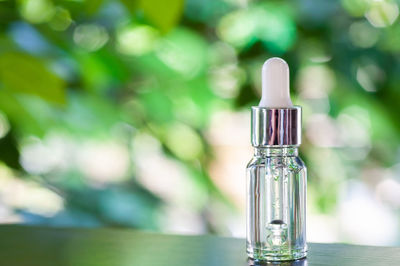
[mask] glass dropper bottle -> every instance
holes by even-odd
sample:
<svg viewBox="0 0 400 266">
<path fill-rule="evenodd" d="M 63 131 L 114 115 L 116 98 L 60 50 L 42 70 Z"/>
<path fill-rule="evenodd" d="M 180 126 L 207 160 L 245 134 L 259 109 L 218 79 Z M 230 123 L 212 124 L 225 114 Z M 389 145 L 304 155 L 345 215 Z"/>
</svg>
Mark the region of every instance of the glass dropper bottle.
<svg viewBox="0 0 400 266">
<path fill-rule="evenodd" d="M 289 85 L 289 69 L 287 63 L 279 58 L 271 58 L 264 63 L 262 70 L 262 97 L 259 106 L 253 106 L 251 110 L 251 139 L 252 145 L 255 149 L 254 156 L 247 166 L 247 253 L 250 258 L 259 261 L 273 261 L 294 260 L 306 257 L 307 253 L 306 236 L 306 185 L 307 180 L 306 167 L 298 155 L 298 148 L 301 143 L 301 107 L 293 105 L 290 98 Z"/>
</svg>

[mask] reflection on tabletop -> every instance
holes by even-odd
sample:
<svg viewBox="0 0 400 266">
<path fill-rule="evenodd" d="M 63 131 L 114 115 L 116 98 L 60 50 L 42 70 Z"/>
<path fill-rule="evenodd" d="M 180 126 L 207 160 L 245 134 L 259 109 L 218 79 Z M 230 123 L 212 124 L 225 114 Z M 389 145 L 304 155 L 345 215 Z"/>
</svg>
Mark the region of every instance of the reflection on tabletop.
<svg viewBox="0 0 400 266">
<path fill-rule="evenodd" d="M 248 259 L 248 266 L 306 266 L 308 265 L 307 260 L 306 258 L 302 259 L 293 261 L 272 262 L 262 261 L 264 262 L 257 261 L 251 260 L 253 259 Z"/>
</svg>

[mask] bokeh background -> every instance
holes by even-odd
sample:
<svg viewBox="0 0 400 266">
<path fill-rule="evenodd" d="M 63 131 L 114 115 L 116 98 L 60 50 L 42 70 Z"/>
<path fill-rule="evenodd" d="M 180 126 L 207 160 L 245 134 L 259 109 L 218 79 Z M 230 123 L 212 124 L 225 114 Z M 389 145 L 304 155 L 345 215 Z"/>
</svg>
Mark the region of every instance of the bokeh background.
<svg viewBox="0 0 400 266">
<path fill-rule="evenodd" d="M 249 107 L 257 104 L 260 97 L 260 69 L 268 57 L 279 56 L 287 60 L 291 68 L 292 97 L 296 104 L 303 106 L 304 132 L 301 153 L 309 168 L 308 189 L 308 240 L 316 242 L 340 242 L 377 245 L 400 245 L 400 43 L 399 0 L 309 0 L 289 1 L 213 0 L 97 0 L 83 1 L 19 0 L 0 3 L 0 222 L 54 226 L 125 227 L 173 233 L 198 234 L 209 233 L 228 236 L 243 237 L 245 233 L 245 168 L 252 155 L 249 137 Z"/>
</svg>

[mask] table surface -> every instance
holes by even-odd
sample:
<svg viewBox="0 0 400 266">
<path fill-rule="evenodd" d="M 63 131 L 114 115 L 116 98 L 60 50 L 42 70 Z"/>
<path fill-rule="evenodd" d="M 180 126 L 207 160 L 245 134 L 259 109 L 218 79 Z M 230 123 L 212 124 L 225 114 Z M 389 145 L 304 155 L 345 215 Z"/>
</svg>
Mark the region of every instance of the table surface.
<svg viewBox="0 0 400 266">
<path fill-rule="evenodd" d="M 126 266 L 130 265 L 151 266 L 165 265 L 178 266 L 182 265 L 189 266 L 248 266 L 254 264 L 247 260 L 245 252 L 245 243 L 244 239 L 226 238 L 206 235 L 202 236 L 188 236 L 168 235 L 124 229 L 95 229 L 61 228 L 50 228 L 10 225 L 0 225 L 0 265 L 13 266 L 37 265 L 44 266 L 50 265 L 55 266 L 61 266 L 65 265 L 78 266 L 94 265 L 99 266 Z M 293 262 L 277 263 L 270 263 L 265 265 L 338 265 L 342 266 L 353 265 L 361 266 L 370 265 L 400 265 L 400 247 L 381 247 L 359 246 L 340 244 L 309 244 L 309 245 L 310 250 L 307 259 Z"/>
</svg>

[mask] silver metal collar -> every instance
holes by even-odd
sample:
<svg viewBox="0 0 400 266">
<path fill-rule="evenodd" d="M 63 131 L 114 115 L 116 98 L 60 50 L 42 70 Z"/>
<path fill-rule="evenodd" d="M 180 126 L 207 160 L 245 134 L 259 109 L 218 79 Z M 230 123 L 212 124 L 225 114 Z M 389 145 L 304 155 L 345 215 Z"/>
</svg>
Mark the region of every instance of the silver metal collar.
<svg viewBox="0 0 400 266">
<path fill-rule="evenodd" d="M 251 112 L 251 140 L 252 146 L 257 147 L 286 146 L 292 145 L 297 146 L 301 144 L 301 107 L 297 106 L 289 108 L 270 108 L 255 106 L 253 106 Z"/>
</svg>

